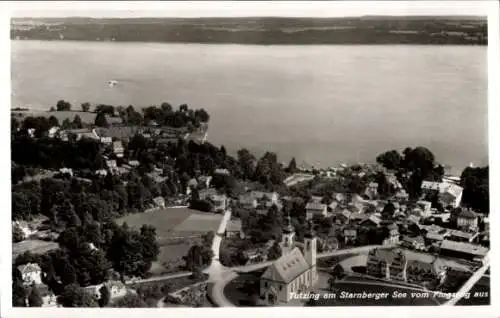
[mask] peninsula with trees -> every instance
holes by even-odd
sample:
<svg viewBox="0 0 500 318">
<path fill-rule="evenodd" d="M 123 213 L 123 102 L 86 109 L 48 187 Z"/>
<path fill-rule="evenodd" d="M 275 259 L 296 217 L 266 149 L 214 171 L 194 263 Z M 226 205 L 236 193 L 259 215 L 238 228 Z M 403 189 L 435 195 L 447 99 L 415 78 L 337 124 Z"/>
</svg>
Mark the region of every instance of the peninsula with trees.
<svg viewBox="0 0 500 318">
<path fill-rule="evenodd" d="M 223 18 L 151 18 L 117 19 L 104 18 L 100 19 L 86 18 L 16 18 L 11 20 L 11 40 L 35 40 L 127 42 L 203 43 L 227 43 L 272 45 L 273 44 L 406 44 L 467 45 L 487 45 L 487 17 L 447 16 L 403 16 L 399 17 L 377 16 L 363 16 L 361 17 L 329 18 L 299 18 L 265 17 Z"/>
</svg>

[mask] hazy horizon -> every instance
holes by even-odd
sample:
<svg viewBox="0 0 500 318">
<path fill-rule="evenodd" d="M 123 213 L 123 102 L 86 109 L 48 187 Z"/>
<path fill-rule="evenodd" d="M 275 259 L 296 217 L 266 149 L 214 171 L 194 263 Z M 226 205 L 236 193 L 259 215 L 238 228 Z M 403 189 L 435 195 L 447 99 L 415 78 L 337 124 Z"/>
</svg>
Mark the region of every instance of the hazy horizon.
<svg viewBox="0 0 500 318">
<path fill-rule="evenodd" d="M 488 16 L 489 1 L 352 1 L 330 2 L 306 2 L 302 1 L 292 2 L 287 1 L 271 2 L 250 2 L 246 1 L 236 2 L 207 1 L 199 2 L 130 2 L 126 3 L 120 2 L 96 3 L 83 1 L 79 2 L 30 2 L 8 3 L 12 18 L 68 18 L 72 17 L 95 18 L 211 18 L 238 17 L 293 17 L 302 18 L 306 17 L 317 18 L 351 17 L 370 16 Z"/>
</svg>

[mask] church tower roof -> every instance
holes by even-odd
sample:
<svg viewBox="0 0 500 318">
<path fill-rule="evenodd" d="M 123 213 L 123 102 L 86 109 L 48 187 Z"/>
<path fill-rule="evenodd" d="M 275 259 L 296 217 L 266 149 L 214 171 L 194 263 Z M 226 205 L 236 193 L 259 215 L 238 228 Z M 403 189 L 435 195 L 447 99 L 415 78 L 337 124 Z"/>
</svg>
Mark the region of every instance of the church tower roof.
<svg viewBox="0 0 500 318">
<path fill-rule="evenodd" d="M 314 225 L 312 220 L 309 220 L 308 223 L 307 229 L 304 236 L 306 238 L 312 238 L 316 236 L 316 234 L 314 230 Z"/>
<path fill-rule="evenodd" d="M 295 232 L 295 230 L 293 226 L 292 227 L 291 219 L 289 214 L 286 215 L 284 222 L 285 220 L 284 225 L 283 232 L 286 233 L 291 233 Z"/>
</svg>

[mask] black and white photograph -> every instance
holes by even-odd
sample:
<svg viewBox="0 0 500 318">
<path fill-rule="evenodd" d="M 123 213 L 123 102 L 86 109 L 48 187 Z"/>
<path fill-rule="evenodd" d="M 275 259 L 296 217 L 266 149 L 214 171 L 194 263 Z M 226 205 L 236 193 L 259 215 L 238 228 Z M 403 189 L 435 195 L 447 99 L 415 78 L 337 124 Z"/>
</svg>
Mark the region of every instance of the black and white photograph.
<svg viewBox="0 0 500 318">
<path fill-rule="evenodd" d="M 4 211 L 10 208 L 11 250 L 1 260 L 10 262 L 11 307 L 68 308 L 119 308 L 312 307 L 490 306 L 492 302 L 490 283 L 490 195 L 489 112 L 490 47 L 494 1 L 449 1 L 189 2 L 148 2 L 133 6 L 121 1 L 94 8 L 60 2 L 16 5 L 10 1 L 10 94 L 10 145 L 10 193 Z"/>
</svg>

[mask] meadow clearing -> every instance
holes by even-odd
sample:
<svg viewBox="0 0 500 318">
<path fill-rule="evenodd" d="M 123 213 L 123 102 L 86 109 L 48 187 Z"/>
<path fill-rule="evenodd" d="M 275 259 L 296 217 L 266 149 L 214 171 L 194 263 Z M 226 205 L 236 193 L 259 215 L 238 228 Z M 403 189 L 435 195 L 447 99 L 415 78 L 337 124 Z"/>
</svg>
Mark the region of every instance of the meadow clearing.
<svg viewBox="0 0 500 318">
<path fill-rule="evenodd" d="M 190 247 L 200 241 L 200 236 L 211 231 L 216 232 L 223 215 L 203 212 L 187 208 L 167 208 L 150 212 L 133 214 L 122 217 L 116 220 L 118 224 L 123 224 L 125 221 L 130 227 L 139 228 L 144 224 L 155 226 L 160 249 L 157 261 L 152 264 L 151 273 L 157 275 L 176 271 L 178 267 L 184 264 L 182 257 L 186 255 Z"/>
</svg>

